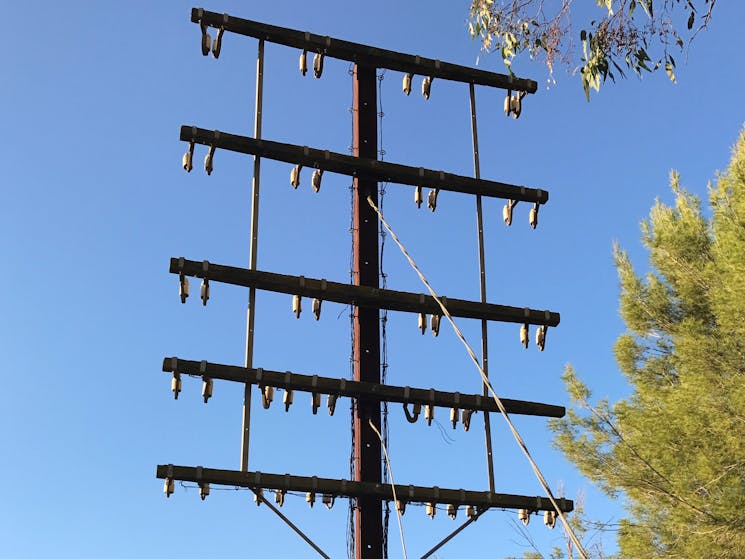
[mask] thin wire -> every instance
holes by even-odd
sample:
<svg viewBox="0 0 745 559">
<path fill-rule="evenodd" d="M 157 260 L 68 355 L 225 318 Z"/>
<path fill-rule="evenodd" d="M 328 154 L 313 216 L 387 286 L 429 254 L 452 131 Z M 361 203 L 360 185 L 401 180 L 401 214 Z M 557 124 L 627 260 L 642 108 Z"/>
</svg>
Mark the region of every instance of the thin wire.
<svg viewBox="0 0 745 559">
<path fill-rule="evenodd" d="M 356 527 L 354 515 L 355 505 L 354 499 L 350 498 L 348 502 L 347 553 L 348 559 L 354 559 L 356 544 Z M 355 400 L 351 398 L 350 407 L 350 424 L 351 438 L 349 464 L 349 479 L 355 479 L 356 434 L 355 429 Z M 349 360 L 350 370 L 349 374 L 350 378 L 354 379 L 354 350 L 355 344 L 354 311 L 350 304 L 349 309 L 350 331 L 350 356 Z M 353 240 L 355 231 L 354 224 L 354 186 L 352 182 L 349 187 L 350 201 L 350 224 L 349 228 L 350 236 Z M 353 241 L 350 245 L 349 262 L 349 282 L 354 284 L 354 244 Z M 354 133 L 352 132 L 351 139 L 348 150 L 350 154 L 354 155 Z M 349 64 L 348 75 L 353 78 L 354 74 L 354 64 Z M 349 107 L 349 113 L 354 119 L 354 105 Z"/>
<path fill-rule="evenodd" d="M 384 115 L 382 97 L 382 83 L 385 77 L 384 69 L 377 75 L 378 125 L 378 151 L 379 159 L 383 161 L 386 153 L 383 147 L 383 119 Z M 381 334 L 381 384 L 386 384 L 388 367 L 387 334 L 387 310 L 382 308 L 380 312 Z M 381 227 L 379 233 L 381 239 L 379 253 L 379 275 L 382 289 L 387 288 L 387 275 L 384 270 L 384 256 L 386 236 L 385 230 Z M 390 515 L 390 503 L 386 500 L 384 508 L 382 539 L 383 559 L 388 559 L 388 534 Z M 382 443 L 385 448 L 389 443 L 388 401 L 383 401 L 382 406 Z M 380 208 L 384 207 L 387 182 L 382 182 L 379 187 L 379 198 L 378 203 Z M 383 469 L 383 483 L 388 483 L 388 469 Z"/>
<path fill-rule="evenodd" d="M 464 346 L 480 374 L 483 382 L 491 394 L 518 445 L 528 460 L 538 480 L 548 497 L 561 521 L 565 531 L 584 559 L 589 559 L 589 555 L 574 532 L 560 508 L 548 484 L 528 449 L 526 444 L 511 420 L 502 402 L 484 372 L 475 353 L 454 321 L 446 307 L 419 268 L 402 243 L 391 228 L 369 195 L 367 201 L 377 214 L 381 222 L 388 232 L 441 309 Z"/>
<path fill-rule="evenodd" d="M 355 479 L 356 459 L 355 399 L 351 399 L 350 404 L 350 434 L 349 479 Z M 354 559 L 355 555 L 356 541 L 356 527 L 354 515 L 355 506 L 355 502 L 351 497 L 348 501 L 347 555 L 349 559 Z M 353 306 L 349 306 L 350 335 L 350 356 L 349 360 L 350 370 L 349 374 L 350 378 L 354 378 L 354 355 L 355 339 L 354 316 Z M 353 185 L 350 185 L 350 235 L 354 236 L 354 198 Z M 350 252 L 350 261 L 349 265 L 350 283 L 353 283 L 353 248 Z"/>
<path fill-rule="evenodd" d="M 394 501 L 398 501 L 396 493 L 392 469 L 387 449 L 385 444 L 383 444 L 383 438 L 381 434 L 375 426 L 372 420 L 368 420 L 369 425 L 376 434 L 379 437 L 384 454 Z M 406 549 L 403 529 L 401 519 L 401 515 L 397 506 L 396 510 L 403 555 L 404 559 L 407 559 L 407 553 Z"/>
</svg>

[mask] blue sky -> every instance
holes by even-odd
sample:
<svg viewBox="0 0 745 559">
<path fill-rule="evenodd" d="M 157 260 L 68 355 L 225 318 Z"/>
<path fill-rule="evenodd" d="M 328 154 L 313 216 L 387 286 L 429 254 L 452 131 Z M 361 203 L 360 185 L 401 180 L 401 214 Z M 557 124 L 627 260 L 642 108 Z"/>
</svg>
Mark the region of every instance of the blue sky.
<svg viewBox="0 0 745 559">
<path fill-rule="evenodd" d="M 209 305 L 179 304 L 177 278 L 166 271 L 172 255 L 244 267 L 247 263 L 251 158 L 218 151 L 211 178 L 200 169 L 205 150 L 197 146 L 194 171 L 187 176 L 180 167 L 179 125 L 190 124 L 247 135 L 253 133 L 255 40 L 226 34 L 219 61 L 200 56 L 198 27 L 189 21 L 190 2 L 25 2 L 22 8 L 32 25 L 17 18 L 6 32 L 0 119 L 5 138 L 0 163 L 4 171 L 0 212 L 0 250 L 3 260 L 0 336 L 5 402 L 0 406 L 3 494 L 0 510 L 0 556 L 7 558 L 173 556 L 237 553 L 311 556 L 313 552 L 268 511 L 254 506 L 246 492 L 216 491 L 205 501 L 181 487 L 166 501 L 154 473 L 158 462 L 238 469 L 242 387 L 216 382 L 214 399 L 203 405 L 195 379 L 185 379 L 183 396 L 175 403 L 160 359 L 169 356 L 242 364 L 247 290 L 214 283 Z M 624 327 L 617 313 L 617 280 L 612 264 L 612 242 L 621 242 L 641 271 L 646 267 L 638 227 L 656 198 L 669 201 L 668 173 L 677 168 L 686 187 L 705 198 L 707 182 L 725 167 L 745 117 L 742 93 L 745 67 L 736 38 L 745 8 L 739 3 L 720 2 L 709 31 L 699 36 L 685 66 L 679 56 L 678 86 L 659 75 L 606 87 L 587 104 L 577 79 L 560 71 L 549 90 L 542 67 L 517 61 L 516 73 L 539 80 L 539 93 L 527 98 L 519 121 L 503 117 L 501 91 L 477 88 L 482 177 L 548 189 L 551 196 L 535 232 L 527 224 L 527 205 L 519 205 L 511 229 L 501 223 L 501 201 L 485 200 L 488 297 L 491 302 L 560 311 L 562 323 L 550 332 L 546 352 L 521 349 L 514 325 L 490 325 L 491 376 L 500 395 L 560 404 L 567 402 L 559 376 L 570 361 L 599 397 L 620 398 L 629 392 L 613 361 L 612 344 Z M 467 2 L 215 2 L 206 9 L 458 63 L 502 71 L 499 60 L 481 55 L 466 31 Z M 289 164 L 262 163 L 259 269 L 345 281 L 349 273 L 349 179 L 327 174 L 320 193 L 289 187 Z M 351 85 L 347 63 L 327 59 L 322 80 L 299 76 L 296 50 L 267 44 L 264 137 L 345 153 L 351 142 Z M 469 175 L 472 171 L 467 85 L 435 80 L 430 101 L 400 93 L 401 75 L 387 71 L 382 82 L 383 142 L 387 160 Z M 415 207 L 410 186 L 388 185 L 385 214 L 438 291 L 448 296 L 479 298 L 474 199 L 443 191 L 435 214 Z M 336 416 L 312 416 L 306 395 L 297 395 L 292 411 L 253 409 L 250 469 L 343 478 L 348 472 L 349 400 L 340 403 Z M 289 296 L 258 294 L 255 366 L 332 376 L 349 374 L 349 322 L 344 307 L 327 303 L 320 321 L 292 316 Z M 391 406 L 391 454 L 396 482 L 484 490 L 486 483 L 482 430 L 458 431 L 407 423 L 399 406 Z M 478 392 L 477 374 L 451 332 L 420 336 L 414 315 L 390 314 L 388 333 L 390 383 Z M 589 515 L 604 520 L 618 517 L 620 508 L 600 495 L 553 449 L 542 418 L 515 419 L 551 483 L 573 498 L 583 491 Z M 493 511 L 440 551 L 439 557 L 519 555 L 527 542 L 512 528 L 513 513 Z M 290 498 L 283 509 L 333 557 L 345 556 L 346 506 L 308 510 L 302 499 Z M 540 494 L 540 488 L 499 418 L 494 418 L 498 492 Z M 431 521 L 417 508 L 403 516 L 409 554 L 422 553 L 457 525 L 441 514 Z M 424 289 L 392 244 L 387 245 L 385 263 L 390 288 L 420 292 Z M 544 551 L 560 540 L 559 529 L 549 534 L 536 517 L 528 530 Z M 479 324 L 460 322 L 472 345 L 479 346 Z M 391 522 L 391 558 L 400 556 L 395 523 Z"/>
</svg>

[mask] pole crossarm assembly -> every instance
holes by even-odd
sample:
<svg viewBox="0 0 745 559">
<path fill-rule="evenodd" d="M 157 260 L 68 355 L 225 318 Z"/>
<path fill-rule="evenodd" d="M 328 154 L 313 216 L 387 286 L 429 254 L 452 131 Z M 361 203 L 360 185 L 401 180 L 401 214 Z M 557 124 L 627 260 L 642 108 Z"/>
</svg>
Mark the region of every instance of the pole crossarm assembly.
<svg viewBox="0 0 745 559">
<path fill-rule="evenodd" d="M 170 465 L 157 465 L 156 478 L 256 489 L 262 489 L 327 494 L 340 497 L 363 498 L 367 497 L 385 501 L 394 501 L 391 484 L 353 481 L 349 480 L 296 476 L 288 474 L 272 474 L 254 471 L 244 472 L 239 471 Z M 523 509 L 531 512 L 555 510 L 549 499 L 545 497 L 516 495 L 458 489 L 448 489 L 397 484 L 394 489 L 398 500 L 408 503 L 424 503 L 449 504 L 482 508 Z M 573 511 L 573 500 L 557 499 L 557 503 L 563 512 Z"/>
<path fill-rule="evenodd" d="M 483 196 L 542 204 L 548 201 L 549 195 L 546 190 L 451 174 L 446 172 L 386 162 L 368 158 L 351 156 L 325 150 L 231 134 L 224 132 L 183 125 L 180 130 L 180 140 L 232 151 L 323 170 L 355 177 L 368 178 L 376 181 L 427 187 L 468 194 L 479 194 Z"/>
<path fill-rule="evenodd" d="M 355 398 L 364 397 L 371 400 L 428 405 L 439 407 L 478 411 L 499 412 L 498 407 L 492 398 L 477 394 L 473 395 L 418 388 L 404 387 L 349 380 L 342 378 L 333 378 L 287 372 L 272 371 L 259 368 L 252 368 L 180 359 L 176 357 L 166 357 L 163 362 L 162 371 L 183 374 L 261 386 L 268 386 L 305 392 Z M 508 413 L 515 414 L 559 418 L 565 416 L 565 407 L 534 402 L 501 398 Z"/>
<path fill-rule="evenodd" d="M 200 24 L 206 33 L 206 27 L 211 27 L 288 46 L 363 65 L 453 81 L 470 83 L 503 89 L 535 93 L 537 89 L 537 81 L 471 68 L 428 58 L 393 51 L 287 28 L 267 24 L 219 13 L 207 11 L 200 8 L 192 8 L 191 21 Z"/>
<path fill-rule="evenodd" d="M 205 261 L 195 261 L 182 258 L 170 258 L 170 273 L 201 278 L 229 284 L 306 297 L 369 308 L 384 308 L 388 310 L 439 315 L 442 311 L 433 297 L 427 295 L 334 282 L 298 276 L 293 276 L 216 264 Z M 455 317 L 534 325 L 558 326 L 560 320 L 560 313 L 539 310 L 441 297 L 451 315 Z"/>
<path fill-rule="evenodd" d="M 480 176 L 475 106 L 475 85 L 506 90 L 504 114 L 519 118 L 525 94 L 537 92 L 537 81 L 492 72 L 193 8 L 190 20 L 200 26 L 202 55 L 219 59 L 226 32 L 258 39 L 254 137 L 189 126 L 180 127 L 180 140 L 189 143 L 181 164 L 187 173 L 192 170 L 196 144 L 208 146 L 203 169 L 211 175 L 215 151 L 222 150 L 253 156 L 249 265 L 243 268 L 171 257 L 168 271 L 179 276 L 179 297 L 184 304 L 189 296 L 189 277 L 201 278 L 199 297 L 204 306 L 210 298 L 210 281 L 248 288 L 245 359 L 241 366 L 165 357 L 161 370 L 170 374 L 173 397 L 178 400 L 184 375 L 201 378 L 204 403 L 213 396 L 214 380 L 239 383 L 244 394 L 240 469 L 232 470 L 158 464 L 155 475 L 163 480 L 166 498 L 173 494 L 175 480 L 198 483 L 201 500 L 210 495 L 210 485 L 249 489 L 325 559 L 329 558 L 316 544 L 264 497 L 264 490 L 272 491 L 280 508 L 287 492 L 303 492 L 311 508 L 318 494 L 329 509 L 337 497 L 349 500 L 348 554 L 356 559 L 383 559 L 387 557 L 389 511 L 387 504 L 396 500 L 396 511 L 402 515 L 408 503 L 426 505 L 426 514 L 432 517 L 442 507 L 453 520 L 462 506 L 467 520 L 422 556 L 428 558 L 489 509 L 519 509 L 518 516 L 527 524 L 528 514 L 545 510 L 544 522 L 552 528 L 557 513 L 582 557 L 587 556 L 563 515 L 573 510 L 573 501 L 555 497 L 512 422 L 511 414 L 561 418 L 567 413 L 563 406 L 497 397 L 488 380 L 487 321 L 519 324 L 521 344 L 528 348 L 530 325 L 536 325 L 536 346 L 543 351 L 548 328 L 560 324 L 559 312 L 487 303 L 482 210 L 482 197 L 504 198 L 503 219 L 510 226 L 516 202 L 532 203 L 528 223 L 535 230 L 540 206 L 550 199 L 546 190 L 484 179 Z M 257 270 L 260 170 L 262 157 L 293 166 L 288 183 L 298 189 L 304 166 L 314 191 L 319 192 L 324 171 L 351 177 L 351 233 L 350 277 L 345 283 Z M 469 84 L 475 177 L 382 161 L 382 102 L 378 69 L 404 72 L 402 90 L 408 97 L 414 76 L 421 77 L 423 99 L 429 99 L 433 79 Z M 432 189 L 427 196 L 428 207 L 434 212 L 439 189 L 476 196 L 480 266 L 480 301 L 472 301 L 438 296 L 384 219 L 382 182 L 415 187 L 415 203 L 421 207 L 423 188 Z M 312 75 L 321 78 L 325 57 L 349 61 L 353 89 L 351 154 L 262 139 L 265 41 L 300 50 L 298 68 L 303 77 L 309 72 L 308 55 L 312 55 Z M 351 398 L 351 445 L 348 480 L 249 471 L 250 408 L 254 384 L 259 388 L 263 408 L 269 408 L 276 389 L 284 390 L 282 402 L 287 412 L 293 402 L 293 391 L 308 393 L 313 415 L 317 414 L 325 394 L 329 415 L 334 415 L 339 397 Z M 453 429 L 459 421 L 468 432 L 474 412 L 484 412 L 489 485 L 485 491 L 394 484 L 388 450 L 388 402 L 402 404 L 407 421 L 414 424 L 422 413 L 429 426 L 435 418 L 435 407 L 448 408 Z M 336 378 L 257 368 L 253 364 L 256 290 L 291 295 L 293 313 L 300 318 L 304 298 L 313 299 L 308 309 L 318 321 L 324 301 L 346 305 L 350 308 L 351 378 Z M 386 384 L 387 347 L 384 310 L 417 313 L 422 334 L 429 326 L 437 337 L 442 317 L 448 319 L 481 372 L 484 394 L 469 394 Z M 495 493 L 489 413 L 501 412 L 548 497 Z M 384 289 L 382 222 L 428 289 L 428 294 Z M 480 362 L 451 317 L 482 321 L 482 358 Z M 217 30 L 213 41 L 209 27 Z"/>
</svg>

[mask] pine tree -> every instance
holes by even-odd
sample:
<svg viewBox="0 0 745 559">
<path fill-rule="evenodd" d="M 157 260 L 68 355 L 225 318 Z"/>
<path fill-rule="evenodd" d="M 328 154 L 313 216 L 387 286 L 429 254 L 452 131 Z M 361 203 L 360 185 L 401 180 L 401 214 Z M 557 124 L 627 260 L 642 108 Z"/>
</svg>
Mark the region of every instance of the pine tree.
<svg viewBox="0 0 745 559">
<path fill-rule="evenodd" d="M 710 216 L 703 213 L 700 200 L 680 187 L 678 173 L 671 173 L 671 185 L 676 200 L 672 207 L 658 201 L 642 226 L 642 240 L 649 253 L 650 272 L 642 278 L 636 273 L 625 251 L 615 246 L 614 253 L 621 286 L 620 311 L 628 329 L 615 344 L 616 361 L 632 388 L 631 396 L 612 405 L 605 399 L 593 404 L 589 389 L 568 366 L 564 376 L 573 405 L 565 419 L 553 421 L 557 447 L 589 478 L 611 497 L 622 499 L 626 512 L 618 533 L 619 556 L 626 559 L 671 558 L 742 559 L 745 555 L 745 129 L 735 147 L 729 168 L 709 190 Z"/>
</svg>

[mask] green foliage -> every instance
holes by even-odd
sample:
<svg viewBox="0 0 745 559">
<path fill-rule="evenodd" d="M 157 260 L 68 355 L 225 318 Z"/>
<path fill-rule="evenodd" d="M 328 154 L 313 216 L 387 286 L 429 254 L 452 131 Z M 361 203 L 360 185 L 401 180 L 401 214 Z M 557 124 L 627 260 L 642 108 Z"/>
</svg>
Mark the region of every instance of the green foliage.
<svg viewBox="0 0 745 559">
<path fill-rule="evenodd" d="M 577 33 L 571 22 L 579 20 L 573 14 L 574 0 L 547 2 L 540 0 L 471 0 L 469 31 L 472 38 L 478 38 L 487 52 L 499 52 L 504 63 L 511 72 L 512 60 L 522 54 L 544 61 L 551 75 L 557 62 L 574 67 L 574 71 L 579 73 L 583 89 L 589 101 L 591 88 L 598 92 L 601 84 L 609 78 L 614 82 L 616 76 L 625 77 L 624 67 L 639 76 L 663 68 L 671 81 L 676 82 L 676 63 L 671 51 L 683 51 L 699 31 L 706 28 L 710 20 L 716 0 L 596 0 L 597 12 Z M 577 59 L 574 52 L 576 44 L 581 44 L 581 56 Z"/>
<path fill-rule="evenodd" d="M 563 377 L 574 406 L 565 419 L 552 421 L 557 447 L 609 496 L 622 498 L 628 517 L 621 523 L 618 539 L 621 558 L 741 559 L 745 549 L 745 129 L 735 148 L 730 166 L 709 191 L 710 218 L 703 214 L 700 201 L 680 187 L 678 174 L 670 176 L 675 203 L 672 207 L 657 201 L 642 228 L 642 240 L 649 253 L 650 273 L 643 278 L 636 273 L 626 253 L 617 246 L 614 251 L 621 286 L 620 311 L 629 331 L 620 336 L 615 346 L 616 361 L 633 389 L 631 396 L 612 405 L 605 401 L 592 403 L 590 390 L 568 366 Z"/>
</svg>

